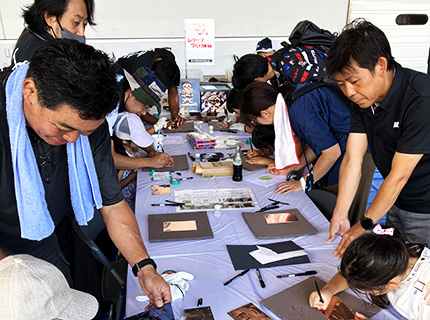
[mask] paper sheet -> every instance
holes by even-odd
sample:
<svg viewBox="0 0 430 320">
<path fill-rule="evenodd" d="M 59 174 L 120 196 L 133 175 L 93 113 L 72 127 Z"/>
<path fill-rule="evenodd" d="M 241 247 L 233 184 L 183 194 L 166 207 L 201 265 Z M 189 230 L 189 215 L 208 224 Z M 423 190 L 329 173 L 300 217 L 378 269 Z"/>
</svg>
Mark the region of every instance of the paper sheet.
<svg viewBox="0 0 430 320">
<path fill-rule="evenodd" d="M 167 135 L 163 140 L 163 145 L 177 145 L 184 144 L 185 142 L 184 137 L 176 135 Z"/>
<path fill-rule="evenodd" d="M 280 253 L 276 253 L 276 252 L 268 248 L 257 246 L 258 249 L 254 251 L 249 252 L 250 255 L 260 263 L 264 265 L 270 263 L 282 260 L 293 258 L 295 257 L 306 256 L 306 252 L 303 250 L 292 251 Z"/>
</svg>

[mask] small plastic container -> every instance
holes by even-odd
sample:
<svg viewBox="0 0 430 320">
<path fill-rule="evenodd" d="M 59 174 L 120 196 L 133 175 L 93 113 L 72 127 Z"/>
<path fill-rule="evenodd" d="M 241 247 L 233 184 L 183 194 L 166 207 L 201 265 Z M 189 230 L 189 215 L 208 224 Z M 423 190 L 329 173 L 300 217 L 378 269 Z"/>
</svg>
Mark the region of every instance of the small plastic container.
<svg viewBox="0 0 430 320">
<path fill-rule="evenodd" d="M 219 217 L 221 216 L 221 212 L 222 206 L 218 204 L 217 203 L 214 207 L 214 215 L 215 217 Z"/>
</svg>

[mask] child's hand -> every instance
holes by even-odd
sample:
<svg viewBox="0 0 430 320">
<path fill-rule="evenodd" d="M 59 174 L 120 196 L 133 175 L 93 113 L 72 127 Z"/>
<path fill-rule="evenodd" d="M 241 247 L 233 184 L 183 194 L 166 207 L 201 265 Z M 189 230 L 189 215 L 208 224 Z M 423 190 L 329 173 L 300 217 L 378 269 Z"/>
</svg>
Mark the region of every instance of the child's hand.
<svg viewBox="0 0 430 320">
<path fill-rule="evenodd" d="M 274 161 L 274 160 L 269 158 L 257 156 L 250 159 L 246 159 L 245 161 L 251 164 L 266 165 L 268 166 L 269 165 L 275 162 Z"/>
<path fill-rule="evenodd" d="M 363 315 L 357 312 L 355 312 L 355 319 L 359 319 L 370 320 L 370 319 Z"/>
<path fill-rule="evenodd" d="M 285 170 L 280 170 L 276 169 L 276 166 L 274 162 L 268 166 L 267 172 L 268 172 L 274 175 L 278 175 L 287 176 L 288 174 L 291 170 L 290 168 L 284 169 Z"/>
<path fill-rule="evenodd" d="M 272 165 L 271 163 L 268 167 L 267 172 L 268 172 L 274 175 L 280 175 L 280 171 L 276 169 L 276 166 L 274 162 Z"/>
<path fill-rule="evenodd" d="M 316 308 L 321 311 L 322 311 L 326 310 L 331 300 L 332 296 L 323 289 L 321 291 L 321 295 L 323 299 L 324 303 L 322 303 L 320 302 L 320 298 L 317 291 L 313 291 L 310 295 L 309 299 L 309 303 L 311 307 Z"/>
<path fill-rule="evenodd" d="M 258 156 L 258 152 L 256 150 L 252 150 L 250 148 L 247 152 L 247 158 L 250 159 L 255 157 Z"/>
<path fill-rule="evenodd" d="M 275 193 L 288 194 L 288 193 L 293 192 L 303 191 L 303 189 L 300 181 L 298 181 L 292 180 L 294 181 L 287 181 L 280 184 L 278 186 L 275 191 Z"/>
<path fill-rule="evenodd" d="M 158 152 L 152 157 L 151 158 L 152 162 L 152 166 L 155 168 L 162 168 L 168 165 L 173 161 L 171 157 L 168 154 L 164 153 L 158 153 Z"/>
</svg>

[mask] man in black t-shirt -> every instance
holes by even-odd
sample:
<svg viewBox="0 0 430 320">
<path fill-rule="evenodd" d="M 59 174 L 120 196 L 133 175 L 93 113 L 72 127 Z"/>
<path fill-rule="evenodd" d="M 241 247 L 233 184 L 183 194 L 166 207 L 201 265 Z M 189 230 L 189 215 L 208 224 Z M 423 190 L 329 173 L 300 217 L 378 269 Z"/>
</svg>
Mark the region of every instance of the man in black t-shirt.
<svg viewBox="0 0 430 320">
<path fill-rule="evenodd" d="M 12 55 L 11 64 L 12 68 L 18 63 L 30 60 L 35 50 L 46 42 L 54 39 L 67 38 L 74 39 L 79 41 L 85 43 L 85 31 L 87 24 L 92 26 L 95 24 L 94 19 L 94 0 L 70 0 L 66 1 L 50 0 L 37 0 L 31 5 L 26 7 L 23 11 L 23 16 L 25 24 L 25 28 L 18 40 Z"/>
<path fill-rule="evenodd" d="M 176 63 L 174 54 L 170 50 L 163 48 L 157 48 L 153 50 L 145 50 L 131 53 L 123 57 L 119 58 L 116 64 L 131 74 L 135 73 L 137 69 L 144 67 L 148 67 L 157 77 L 168 91 L 168 102 L 171 115 L 171 119 L 169 126 L 177 127 L 186 121 L 178 114 L 179 110 L 179 96 L 177 87 L 179 86 L 180 80 L 180 70 Z M 141 115 L 142 120 L 151 124 L 155 124 L 158 119 L 148 113 L 142 117 Z"/>
<path fill-rule="evenodd" d="M 90 210 L 83 212 L 81 208 L 92 202 L 101 203 L 100 211 L 112 240 L 130 264 L 144 291 L 151 298 L 150 303 L 159 307 L 171 301 L 170 288 L 163 278 L 156 273 L 154 260 L 150 259 L 142 240 L 134 214 L 123 199 L 110 150 L 111 144 L 105 117 L 116 105 L 120 95 L 120 89 L 116 79 L 115 69 L 106 54 L 91 47 L 72 40 L 55 40 L 42 45 L 33 55 L 31 64 L 18 67 L 12 74 L 2 74 L 0 80 L 1 85 L 0 96 L 0 191 L 2 195 L 2 203 L 0 209 L 0 250 L 6 255 L 26 253 L 55 264 L 70 280 L 68 267 L 60 247 L 60 241 L 53 227 L 63 218 L 72 214 L 82 224 L 90 220 L 77 213 L 87 214 Z M 81 189 L 90 175 L 89 189 Z M 29 185 L 31 190 L 27 194 L 23 194 Z M 25 173 L 35 178 L 29 181 Z M 36 207 L 32 202 L 42 204 Z M 34 166 L 35 170 L 25 171 Z"/>
<path fill-rule="evenodd" d="M 351 108 L 350 132 L 345 156 L 340 169 L 339 193 L 330 228 L 330 240 L 334 239 L 335 234 L 342 234 L 342 239 L 335 252 L 336 256 L 341 256 L 350 242 L 362 234 L 371 231 L 377 222 L 387 213 L 387 223 L 397 228 L 409 242 L 430 244 L 430 130 L 429 122 L 430 112 L 430 76 L 416 71 L 404 68 L 393 60 L 388 40 L 381 30 L 366 20 L 358 19 L 347 26 L 335 41 L 328 54 L 327 65 L 328 73 L 332 75 L 346 96 L 352 101 Z M 384 181 L 361 221 L 350 228 L 347 213 L 358 184 L 363 156 L 369 146 L 376 166 L 384 177 Z"/>
</svg>

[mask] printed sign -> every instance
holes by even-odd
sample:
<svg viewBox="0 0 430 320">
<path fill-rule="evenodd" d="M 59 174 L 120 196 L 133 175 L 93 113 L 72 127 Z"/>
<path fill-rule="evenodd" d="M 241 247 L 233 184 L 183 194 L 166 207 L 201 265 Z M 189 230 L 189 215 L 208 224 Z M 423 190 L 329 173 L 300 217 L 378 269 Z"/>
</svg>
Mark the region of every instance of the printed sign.
<svg viewBox="0 0 430 320">
<path fill-rule="evenodd" d="M 190 113 L 200 112 L 200 83 L 199 79 L 181 79 L 179 89 L 178 87 L 180 107 L 183 107 L 189 110 Z"/>
<path fill-rule="evenodd" d="M 184 19 L 185 40 L 186 44 L 185 48 L 186 50 L 186 65 L 214 65 L 215 41 L 215 34 L 214 19 Z"/>
</svg>

